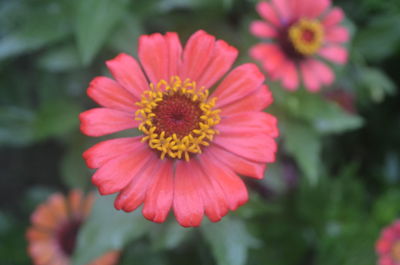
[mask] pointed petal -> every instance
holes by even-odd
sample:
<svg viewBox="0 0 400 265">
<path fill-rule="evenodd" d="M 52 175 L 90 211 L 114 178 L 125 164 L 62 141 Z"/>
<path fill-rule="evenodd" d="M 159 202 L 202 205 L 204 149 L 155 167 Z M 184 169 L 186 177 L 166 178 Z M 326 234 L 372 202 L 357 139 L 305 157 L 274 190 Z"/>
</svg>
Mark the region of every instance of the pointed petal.
<svg viewBox="0 0 400 265">
<path fill-rule="evenodd" d="M 271 25 L 266 23 L 263 21 L 253 21 L 250 25 L 250 32 L 254 35 L 261 38 L 276 38 L 278 34 L 276 29 L 272 26 Z"/>
<path fill-rule="evenodd" d="M 295 64 L 291 61 L 287 60 L 289 61 L 286 61 L 284 68 L 283 66 L 282 68 L 284 72 L 281 76 L 283 85 L 286 89 L 290 91 L 296 91 L 299 85 L 299 78 L 297 70 Z"/>
<path fill-rule="evenodd" d="M 300 68 L 302 75 L 304 84 L 307 90 L 311 92 L 315 92 L 319 91 L 321 85 L 317 76 L 313 71 L 312 68 L 312 66 L 310 66 L 310 60 L 301 63 Z"/>
<path fill-rule="evenodd" d="M 134 96 L 118 84 L 118 83 L 111 79 L 106 77 L 100 76 L 92 80 L 89 87 L 87 91 L 88 96 L 101 106 L 113 109 L 129 112 L 135 112 L 138 108 L 134 105 L 137 100 Z"/>
<path fill-rule="evenodd" d="M 272 2 L 277 11 L 280 16 L 281 19 L 286 21 L 290 21 L 289 20 L 291 16 L 291 13 L 288 5 L 287 0 L 272 0 Z"/>
<path fill-rule="evenodd" d="M 173 162 L 166 160 L 161 162 L 160 170 L 154 175 L 154 181 L 149 188 L 146 194 L 146 196 L 143 209 L 142 210 L 144 217 L 151 221 L 159 223 L 164 222 L 172 206 L 174 191 L 173 166 Z"/>
<path fill-rule="evenodd" d="M 321 16 L 325 11 L 331 4 L 330 0 L 317 0 L 319 1 L 311 0 L 302 0 L 303 6 L 303 10 L 302 8 L 303 14 L 303 15 L 309 18 L 315 18 Z"/>
<path fill-rule="evenodd" d="M 257 11 L 261 17 L 265 19 L 268 22 L 277 27 L 281 26 L 280 25 L 280 21 L 278 15 L 274 9 L 272 8 L 271 4 L 264 1 L 262 1 L 258 3 L 256 7 Z"/>
<path fill-rule="evenodd" d="M 141 97 L 142 92 L 148 89 L 148 82 L 145 77 L 141 68 L 137 62 L 134 58 L 126 54 L 121 53 L 113 59 L 106 62 L 107 66 L 114 77 L 119 84 L 131 93 L 138 99 Z"/>
<path fill-rule="evenodd" d="M 330 28 L 326 30 L 325 41 L 328 42 L 339 43 L 343 43 L 349 41 L 349 33 L 347 29 L 343 27 L 337 26 L 335 27 L 330 27 Z"/>
<path fill-rule="evenodd" d="M 327 28 L 334 26 L 341 22 L 344 18 L 344 13 L 342 9 L 337 7 L 332 8 L 322 21 L 324 26 Z"/>
<path fill-rule="evenodd" d="M 241 175 L 258 179 L 262 179 L 264 176 L 264 172 L 267 164 L 263 163 L 255 162 L 234 154 L 226 150 L 215 145 L 210 145 L 212 146 L 208 147 L 204 153 L 212 156 L 215 160 L 219 161 L 229 168 L 230 168 L 238 174 Z"/>
<path fill-rule="evenodd" d="M 242 180 L 230 169 L 226 167 L 221 163 L 213 157 L 206 155 L 202 155 L 199 161 L 204 172 L 208 175 L 210 179 L 214 179 L 218 183 L 220 187 L 224 192 L 227 205 L 230 210 L 236 210 L 240 206 L 247 202 L 248 198 L 248 193 L 246 188 Z"/>
<path fill-rule="evenodd" d="M 184 49 L 183 54 L 183 63 L 181 73 L 181 78 L 185 79 L 189 78 L 192 80 L 197 81 L 202 74 L 205 70 L 209 62 L 214 51 L 215 41 L 215 37 L 209 34 L 202 30 L 199 30 L 190 37 Z"/>
<path fill-rule="evenodd" d="M 229 73 L 225 79 L 219 85 L 211 96 L 219 98 L 216 104 L 217 108 L 233 102 L 246 96 L 258 89 L 261 86 L 265 79 L 264 75 L 263 75 L 255 64 L 249 64 L 251 63 L 239 66 Z"/>
<path fill-rule="evenodd" d="M 221 77 L 227 73 L 236 59 L 238 54 L 238 50 L 232 46 L 231 46 L 224 41 L 220 40 L 215 42 L 215 46 L 213 52 L 213 54 L 207 67 L 204 72 L 199 78 L 197 82 L 199 87 L 204 86 L 207 90 L 214 85 Z"/>
<path fill-rule="evenodd" d="M 119 194 L 116 199 L 114 203 L 115 208 L 119 210 L 123 209 L 125 212 L 130 212 L 134 210 L 142 204 L 145 198 L 146 193 L 150 184 L 154 181 L 154 176 L 158 171 L 160 166 L 161 160 L 156 156 L 152 156 L 144 166 L 142 170 L 138 171 L 136 175 L 132 176 L 132 179 L 129 183 Z"/>
<path fill-rule="evenodd" d="M 319 55 L 326 59 L 338 64 L 342 64 L 346 63 L 348 55 L 346 48 L 345 48 L 341 46 L 328 46 L 321 48 L 321 50 L 319 51 Z"/>
<path fill-rule="evenodd" d="M 286 57 L 278 45 L 274 44 L 269 44 L 261 43 L 254 46 L 250 49 L 250 56 L 257 60 L 261 62 L 263 67 L 268 73 L 271 78 L 276 78 L 276 73 L 282 66 L 282 65 L 286 63 L 287 59 Z"/>
<path fill-rule="evenodd" d="M 88 167 L 93 169 L 98 168 L 102 166 L 107 162 L 112 159 L 125 154 L 134 154 L 135 150 L 144 144 L 141 141 L 141 137 L 131 137 L 127 138 L 119 138 L 103 141 L 93 146 L 87 150 L 83 153 L 83 157 L 85 160 Z"/>
<path fill-rule="evenodd" d="M 105 135 L 128 129 L 135 128 L 138 126 L 139 122 L 134 119 L 134 113 L 130 113 L 106 108 L 94 108 L 80 114 L 79 117 L 81 123 L 80 128 L 83 133 L 87 135 L 96 137 Z"/>
<path fill-rule="evenodd" d="M 272 103 L 273 99 L 271 91 L 267 87 L 265 84 L 258 89 L 250 94 L 229 104 L 222 106 L 220 106 L 221 110 L 221 116 L 225 116 L 232 115 L 237 113 L 253 111 L 260 111 L 264 109 Z"/>
<path fill-rule="evenodd" d="M 199 226 L 202 220 L 204 212 L 204 206 L 197 187 L 195 177 L 194 178 L 191 165 L 193 161 L 188 162 L 182 161 L 176 161 L 176 167 L 174 183 L 174 194 L 173 203 L 174 213 L 179 224 L 185 227 Z"/>
<path fill-rule="evenodd" d="M 315 74 L 321 83 L 325 85 L 329 85 L 333 82 L 335 77 L 333 72 L 330 67 L 318 60 L 311 60 L 309 64 L 312 70 Z"/>
<path fill-rule="evenodd" d="M 100 194 L 105 195 L 111 194 L 120 191 L 127 186 L 132 179 L 143 167 L 150 158 L 150 157 L 155 155 L 144 142 L 142 145 L 135 150 L 135 154 L 128 154 L 123 156 L 117 157 L 109 161 L 99 168 L 93 176 L 92 179 L 93 184 L 97 186 L 99 190 Z"/>
</svg>

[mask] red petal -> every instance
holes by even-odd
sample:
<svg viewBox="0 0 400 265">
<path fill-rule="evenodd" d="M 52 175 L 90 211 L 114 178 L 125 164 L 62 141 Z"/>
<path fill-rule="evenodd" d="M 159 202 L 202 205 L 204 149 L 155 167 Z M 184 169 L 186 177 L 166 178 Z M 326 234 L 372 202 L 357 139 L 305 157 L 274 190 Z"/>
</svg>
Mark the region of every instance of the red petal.
<svg viewBox="0 0 400 265">
<path fill-rule="evenodd" d="M 179 74 L 182 63 L 182 46 L 179 39 L 178 35 L 176 33 L 168 32 L 167 32 L 165 36 L 165 40 L 167 44 L 168 49 L 169 69 L 168 76 L 176 76 Z"/>
<path fill-rule="evenodd" d="M 129 112 L 133 112 L 138 108 L 134 105 L 137 100 L 133 95 L 123 88 L 115 81 L 109 78 L 101 76 L 102 77 L 97 77 L 91 81 L 90 85 L 87 91 L 88 96 L 101 106 L 113 109 Z"/>
<path fill-rule="evenodd" d="M 265 79 L 264 75 L 259 71 L 258 67 L 254 64 L 249 63 L 239 66 L 229 73 L 227 76 L 216 89 L 212 96 L 213 97 L 217 97 L 218 99 L 216 106 L 217 107 L 223 106 L 230 103 L 242 98 L 248 95 L 259 88 L 261 86 Z"/>
<path fill-rule="evenodd" d="M 181 78 L 185 79 L 189 78 L 192 80 L 197 81 L 201 76 L 207 67 L 214 51 L 215 41 L 215 37 L 208 34 L 202 30 L 199 30 L 191 36 L 186 45 L 184 49 L 183 56 L 183 62 L 181 74 Z"/>
<path fill-rule="evenodd" d="M 289 8 L 288 4 L 286 0 L 272 0 L 272 2 L 281 18 L 282 19 L 287 21 L 291 16 L 291 11 Z"/>
<path fill-rule="evenodd" d="M 212 156 L 215 160 L 219 160 L 229 168 L 235 171 L 237 174 L 254 178 L 258 179 L 262 179 L 264 176 L 264 172 L 266 167 L 266 163 L 260 163 L 248 160 L 240 156 L 236 155 L 221 148 L 216 145 L 212 145 L 206 149 L 204 153 Z"/>
<path fill-rule="evenodd" d="M 268 24 L 263 21 L 255 21 L 250 24 L 250 32 L 254 35 L 261 38 L 273 38 L 277 37 L 277 33 L 276 29 L 272 26 Z"/>
<path fill-rule="evenodd" d="M 230 210 L 234 210 L 248 201 L 248 193 L 246 188 L 242 180 L 230 169 L 226 167 L 221 163 L 217 162 L 214 158 L 203 154 L 199 160 L 204 172 L 208 175 L 211 180 L 212 178 L 217 182 L 218 182 L 225 194 L 225 198 L 228 206 Z"/>
<path fill-rule="evenodd" d="M 168 50 L 168 46 L 163 36 L 159 33 L 155 33 L 150 35 L 142 35 L 139 40 L 138 50 L 139 58 L 144 69 L 150 81 L 156 84 L 162 79 L 169 81 L 168 71 L 169 65 Z"/>
<path fill-rule="evenodd" d="M 302 14 L 307 17 L 310 18 L 315 18 L 321 15 L 331 4 L 330 0 L 317 0 L 319 1 L 311 0 L 302 0 L 303 7 L 302 10 Z"/>
<path fill-rule="evenodd" d="M 307 90 L 308 90 L 311 92 L 315 92 L 319 91 L 321 85 L 319 80 L 316 74 L 313 72 L 312 67 L 311 65 L 310 67 L 310 60 L 309 60 L 302 63 L 301 62 L 300 68 L 305 86 Z"/>
<path fill-rule="evenodd" d="M 154 173 L 154 180 L 148 190 L 146 196 L 143 209 L 142 210 L 144 217 L 151 221 L 159 223 L 164 222 L 171 208 L 173 200 L 174 187 L 173 170 L 173 164 L 170 160 L 160 161 L 161 165 L 159 170 Z"/>
<path fill-rule="evenodd" d="M 264 68 L 269 74 L 273 78 L 275 78 L 276 73 L 282 66 L 287 60 L 284 54 L 277 44 L 268 44 L 262 43 L 254 46 L 250 49 L 250 56 L 257 60 L 261 62 Z"/>
<path fill-rule="evenodd" d="M 243 135 L 238 135 L 234 133 L 230 133 L 224 131 L 215 137 L 214 143 L 223 148 L 235 154 L 257 162 L 275 162 L 275 154 L 277 150 L 277 145 L 274 139 L 270 136 L 264 133 L 258 132 L 248 132 L 249 137 L 243 137 Z"/>
<path fill-rule="evenodd" d="M 229 70 L 236 59 L 238 54 L 237 49 L 232 46 L 228 45 L 225 41 L 219 40 L 215 42 L 215 47 L 213 51 L 213 54 L 209 63 L 203 74 L 199 78 L 197 83 L 199 87 L 203 86 L 208 89 L 212 86 Z"/>
<path fill-rule="evenodd" d="M 347 59 L 347 55 L 348 55 L 347 51 L 344 47 L 340 46 L 326 46 L 328 47 L 323 47 L 318 54 L 326 59 L 338 64 L 342 64 L 346 63 Z"/>
<path fill-rule="evenodd" d="M 349 33 L 347 29 L 343 27 L 337 26 L 335 27 L 331 27 L 328 29 L 326 31 L 325 41 L 330 42 L 336 43 L 340 43 L 347 42 L 349 39 Z"/>
<path fill-rule="evenodd" d="M 199 226 L 202 220 L 204 212 L 204 206 L 202 200 L 200 196 L 199 190 L 196 184 L 197 181 L 193 175 L 193 170 L 191 165 L 193 161 L 188 162 L 182 161 L 176 161 L 176 167 L 174 183 L 174 197 L 173 201 L 174 213 L 178 222 L 184 227 Z"/>
<path fill-rule="evenodd" d="M 150 158 L 156 154 L 151 151 L 147 145 L 144 143 L 135 150 L 135 154 L 129 154 L 122 156 L 117 157 L 109 161 L 99 168 L 93 176 L 92 179 L 93 184 L 97 186 L 99 190 L 99 192 L 103 195 L 111 194 L 119 191 L 126 187 L 132 179 L 143 167 Z"/>
<path fill-rule="evenodd" d="M 143 169 L 136 174 L 132 176 L 132 180 L 130 182 L 119 194 L 116 199 L 114 204 L 116 209 L 122 209 L 127 212 L 133 211 L 142 204 L 145 198 L 146 193 L 150 184 L 153 182 L 155 173 L 159 172 L 158 171 L 161 160 L 156 156 L 152 156 L 149 160 L 146 165 L 144 165 Z"/>
<path fill-rule="evenodd" d="M 272 92 L 270 91 L 265 84 L 258 89 L 252 93 L 238 100 L 227 105 L 221 107 L 221 116 L 226 116 L 234 114 L 243 112 L 256 111 L 261 111 L 273 102 Z"/>
<path fill-rule="evenodd" d="M 269 22 L 278 27 L 280 26 L 280 21 L 276 12 L 271 6 L 271 4 L 264 1 L 260 2 L 259 2 L 256 7 L 257 11 L 262 18 L 263 18 L 268 22 Z"/>
<path fill-rule="evenodd" d="M 95 136 L 93 137 L 101 136 L 128 129 L 138 127 L 139 122 L 134 119 L 134 114 L 117 110 L 110 109 L 106 108 L 95 108 L 84 112 L 79 115 L 80 123 L 81 121 L 80 128 L 83 133 L 89 136 Z"/>
<path fill-rule="evenodd" d="M 85 159 L 86 163 L 89 168 L 98 168 L 102 166 L 107 162 L 112 159 L 125 154 L 134 154 L 135 150 L 144 144 L 141 141 L 141 137 L 131 137 L 129 138 L 118 138 L 110 140 L 103 141 L 93 146 L 83 153 L 83 158 Z"/>
<path fill-rule="evenodd" d="M 283 85 L 286 89 L 290 91 L 294 91 L 297 90 L 299 83 L 299 78 L 296 66 L 295 65 L 293 62 L 288 60 L 286 62 L 284 67 L 282 67 L 283 72 L 281 75 Z"/>
<path fill-rule="evenodd" d="M 334 8 L 330 10 L 323 20 L 323 24 L 326 28 L 337 25 L 339 23 L 343 20 L 344 16 L 344 14 L 341 8 L 335 7 Z"/>
<path fill-rule="evenodd" d="M 277 119 L 273 116 L 267 113 L 261 112 L 244 112 L 222 118 L 221 123 L 217 125 L 216 129 L 223 135 L 235 136 L 250 137 L 255 133 L 263 133 L 272 137 L 276 138 L 279 134 L 277 124 Z"/>
<path fill-rule="evenodd" d="M 316 60 L 311 60 L 309 65 L 314 73 L 321 83 L 325 85 L 329 85 L 333 82 L 335 77 L 333 71 L 325 64 L 320 61 Z"/>
<path fill-rule="evenodd" d="M 121 53 L 113 59 L 106 62 L 107 66 L 118 83 L 120 84 L 137 98 L 141 98 L 142 92 L 148 89 L 148 82 L 145 77 L 142 70 L 136 60 L 132 57 L 126 54 Z"/>
</svg>

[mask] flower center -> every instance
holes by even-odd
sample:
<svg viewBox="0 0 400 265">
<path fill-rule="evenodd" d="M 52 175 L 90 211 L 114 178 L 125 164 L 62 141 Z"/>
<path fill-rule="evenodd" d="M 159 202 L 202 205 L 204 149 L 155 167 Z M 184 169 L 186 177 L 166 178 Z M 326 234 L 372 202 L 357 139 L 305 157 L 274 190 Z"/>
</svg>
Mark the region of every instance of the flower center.
<svg viewBox="0 0 400 265">
<path fill-rule="evenodd" d="M 81 224 L 81 220 L 75 219 L 71 220 L 70 220 L 62 225 L 56 234 L 56 240 L 63 253 L 68 256 L 72 255 L 75 248 L 76 240 Z"/>
<path fill-rule="evenodd" d="M 294 49 L 300 54 L 304 56 L 309 56 L 315 54 L 319 50 L 322 45 L 324 36 L 323 26 L 318 21 L 314 20 L 305 19 L 301 19 L 290 27 L 288 31 L 288 36 L 291 43 Z"/>
<path fill-rule="evenodd" d="M 393 258 L 396 262 L 400 262 L 400 241 L 396 241 L 398 242 L 394 243 L 393 248 L 392 246 L 391 253 Z"/>
<path fill-rule="evenodd" d="M 135 112 L 136 120 L 142 121 L 138 128 L 146 135 L 141 139 L 148 142 L 149 147 L 160 153 L 161 160 L 167 156 L 171 158 L 190 160 L 190 156 L 194 154 L 200 154 L 202 146 L 208 146 L 209 143 L 218 132 L 214 127 L 220 122 L 219 114 L 220 110 L 214 110 L 216 98 L 208 99 L 209 91 L 203 87 L 197 88 L 195 82 L 188 79 L 182 81 L 179 77 L 173 76 L 170 81 L 160 80 L 156 86 L 150 83 L 150 89 L 144 92 L 140 102 L 135 103 L 141 108 Z"/>
</svg>

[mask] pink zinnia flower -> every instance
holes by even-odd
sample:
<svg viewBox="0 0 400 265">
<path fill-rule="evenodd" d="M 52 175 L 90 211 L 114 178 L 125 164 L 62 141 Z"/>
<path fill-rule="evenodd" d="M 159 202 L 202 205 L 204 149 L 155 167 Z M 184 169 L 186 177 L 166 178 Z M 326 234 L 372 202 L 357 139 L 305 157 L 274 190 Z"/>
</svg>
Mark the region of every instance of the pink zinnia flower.
<svg viewBox="0 0 400 265">
<path fill-rule="evenodd" d="M 67 197 L 59 193 L 52 194 L 47 201 L 39 205 L 32 214 L 31 218 L 32 222 L 32 226 L 28 228 L 26 235 L 28 242 L 28 252 L 32 260 L 34 265 L 46 265 L 53 264 L 62 265 L 71 265 L 71 258 L 75 251 L 77 236 L 80 230 L 91 210 L 94 199 L 94 194 L 89 194 L 86 198 L 80 190 L 72 190 Z M 121 252 L 113 250 L 106 253 L 89 263 L 89 265 L 113 265 L 117 263 Z"/>
<path fill-rule="evenodd" d="M 273 0 L 269 2 L 260 2 L 257 6 L 257 11 L 264 20 L 254 21 L 249 28 L 252 34 L 265 40 L 265 42 L 253 46 L 250 50 L 250 55 L 261 63 L 273 80 L 280 80 L 285 88 L 292 91 L 298 88 L 301 80 L 309 91 L 314 92 L 318 91 L 322 85 L 330 85 L 334 80 L 334 72 L 321 59 L 327 60 L 334 63 L 343 64 L 347 61 L 347 49 L 342 45 L 349 40 L 349 34 L 346 28 L 340 25 L 344 17 L 343 11 L 339 8 L 330 8 L 331 0 Z"/>
<path fill-rule="evenodd" d="M 218 221 L 230 210 L 234 210 L 248 200 L 247 190 L 239 175 L 261 179 L 267 162 L 274 162 L 277 147 L 274 139 L 278 134 L 276 118 L 261 111 L 272 102 L 272 95 L 264 84 L 264 76 L 254 64 L 243 64 L 228 73 L 238 53 L 235 48 L 203 31 L 199 31 L 192 35 L 183 49 L 176 33 L 144 35 L 139 38 L 139 57 L 141 65 L 132 56 L 121 54 L 106 63 L 115 80 L 105 77 L 96 77 L 88 87 L 88 96 L 104 107 L 88 110 L 80 115 L 82 133 L 91 136 L 100 136 L 131 128 L 137 128 L 141 135 L 137 137 L 119 138 L 102 142 L 87 150 L 83 155 L 89 167 L 97 169 L 92 180 L 102 195 L 119 193 L 115 201 L 115 208 L 132 212 L 143 203 L 142 213 L 148 219 L 155 222 L 164 222 L 171 208 L 181 226 L 199 226 L 205 213 L 211 221 Z"/>
<path fill-rule="evenodd" d="M 400 265 L 400 221 L 396 221 L 391 225 L 382 230 L 380 237 L 376 243 L 376 251 L 379 257 L 378 265 Z"/>
</svg>

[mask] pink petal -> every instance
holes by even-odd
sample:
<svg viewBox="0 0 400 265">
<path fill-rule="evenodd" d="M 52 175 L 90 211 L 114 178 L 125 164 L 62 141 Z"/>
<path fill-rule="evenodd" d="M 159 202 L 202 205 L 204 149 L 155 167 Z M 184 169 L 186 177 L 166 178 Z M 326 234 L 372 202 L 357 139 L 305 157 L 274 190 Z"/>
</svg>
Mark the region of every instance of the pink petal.
<svg viewBox="0 0 400 265">
<path fill-rule="evenodd" d="M 141 137 L 130 137 L 128 138 L 119 138 L 103 141 L 93 146 L 87 150 L 83 153 L 83 157 L 85 160 L 88 167 L 93 169 L 98 168 L 104 165 L 105 163 L 114 158 L 126 154 L 134 154 L 134 152 L 139 146 L 144 144 L 141 141 Z"/>
<path fill-rule="evenodd" d="M 159 170 L 154 173 L 154 181 L 149 188 L 146 194 L 144 205 L 142 212 L 145 218 L 154 222 L 158 222 L 159 223 L 164 222 L 169 212 L 172 205 L 173 199 L 174 190 L 173 167 L 173 163 L 168 160 L 158 162 L 161 164 Z"/>
<path fill-rule="evenodd" d="M 247 137 L 251 138 L 254 133 L 260 133 L 268 135 L 274 138 L 278 137 L 279 134 L 277 124 L 277 119 L 273 116 L 267 113 L 263 112 L 244 112 L 225 117 L 222 118 L 221 123 L 216 126 L 216 129 L 223 135 L 236 136 L 245 138 Z"/>
<path fill-rule="evenodd" d="M 205 150 L 204 154 L 212 156 L 214 160 L 219 161 L 229 168 L 235 171 L 237 174 L 254 178 L 258 179 L 262 179 L 264 176 L 264 172 L 266 167 L 266 163 L 260 163 L 248 160 L 240 156 L 236 155 L 221 148 L 216 145 L 211 145 Z"/>
<path fill-rule="evenodd" d="M 223 131 L 215 137 L 214 142 L 216 144 L 222 148 L 235 154 L 254 161 L 261 162 L 275 162 L 275 154 L 277 150 L 277 145 L 275 141 L 272 137 L 267 134 L 260 132 L 249 132 L 245 135 L 252 135 L 249 137 L 244 137 L 235 133 L 231 133 Z"/>
<path fill-rule="evenodd" d="M 223 164 L 214 159 L 213 157 L 203 154 L 199 160 L 201 166 L 203 170 L 209 177 L 211 179 L 213 178 L 220 186 L 224 192 L 227 205 L 230 210 L 235 210 L 240 206 L 247 202 L 248 198 L 248 193 L 246 188 L 243 182 L 232 170 L 228 168 Z"/>
<path fill-rule="evenodd" d="M 271 7 L 271 4 L 264 1 L 260 2 L 259 2 L 256 7 L 257 11 L 261 17 L 265 19 L 268 22 L 272 23 L 274 26 L 279 27 L 280 25 L 280 21 L 278 15 L 275 10 Z"/>
<path fill-rule="evenodd" d="M 213 86 L 222 76 L 226 74 L 233 64 L 237 57 L 238 53 L 237 49 L 231 46 L 224 41 L 218 40 L 215 45 L 211 59 L 207 67 L 203 73 L 199 78 L 197 83 L 199 87 L 203 86 L 207 89 Z"/>
<path fill-rule="evenodd" d="M 318 54 L 326 59 L 338 64 L 342 64 L 346 63 L 348 55 L 346 48 L 345 48 L 341 46 L 328 46 L 321 48 L 321 49 Z"/>
<path fill-rule="evenodd" d="M 248 63 L 243 65 L 239 66 L 229 73 L 225 79 L 221 82 L 212 95 L 212 97 L 217 97 L 218 99 L 216 105 L 217 108 L 225 105 L 235 101 L 248 95 L 259 88 L 261 86 L 265 79 L 264 75 L 261 73 L 256 65 Z"/>
<path fill-rule="evenodd" d="M 135 103 L 137 100 L 133 95 L 123 88 L 115 81 L 109 78 L 100 76 L 102 77 L 97 77 L 91 81 L 90 85 L 87 91 L 88 96 L 100 105 L 105 107 L 128 112 L 135 112 L 136 108 Z"/>
<path fill-rule="evenodd" d="M 143 166 L 143 169 L 139 171 L 136 175 L 132 176 L 132 178 L 128 185 L 119 193 L 114 203 L 115 208 L 119 210 L 123 209 L 124 211 L 129 212 L 134 210 L 143 203 L 147 191 L 149 186 L 153 182 L 155 173 L 159 171 L 161 160 L 155 155 L 148 160 L 147 164 Z"/>
<path fill-rule="evenodd" d="M 278 13 L 283 20 L 288 21 L 291 16 L 291 13 L 288 5 L 287 0 L 272 0 L 272 2 L 274 6 L 278 12 Z"/>
<path fill-rule="evenodd" d="M 272 26 L 268 24 L 263 21 L 253 21 L 250 25 L 250 32 L 254 35 L 261 38 L 273 38 L 277 37 L 277 33 L 276 29 Z"/>
<path fill-rule="evenodd" d="M 274 44 L 268 44 L 262 43 L 254 46 L 250 49 L 250 56 L 257 60 L 261 62 L 264 68 L 268 73 L 271 78 L 276 78 L 276 74 L 284 63 L 288 60 L 278 45 Z"/>
<path fill-rule="evenodd" d="M 214 51 L 215 45 L 215 37 L 206 33 L 202 30 L 199 30 L 191 36 L 186 45 L 184 49 L 183 56 L 183 62 L 181 74 L 181 78 L 185 79 L 188 78 L 197 81 L 206 69 Z"/>
<path fill-rule="evenodd" d="M 320 83 L 318 78 L 316 74 L 313 71 L 311 66 L 310 65 L 310 60 L 303 62 L 300 64 L 300 68 L 305 86 L 307 90 L 308 90 L 311 92 L 315 92 L 319 91 L 320 87 Z"/>
<path fill-rule="evenodd" d="M 193 177 L 204 205 L 205 213 L 213 223 L 219 221 L 222 217 L 226 215 L 228 211 L 228 206 L 226 200 L 225 194 L 223 190 L 220 185 L 213 176 L 207 175 L 207 171 L 202 169 L 198 161 L 193 159 L 193 163 L 191 163 Z"/>
<path fill-rule="evenodd" d="M 92 178 L 93 184 L 97 186 L 99 190 L 100 194 L 105 195 L 111 194 L 120 191 L 127 186 L 129 182 L 133 179 L 135 175 L 139 173 L 148 160 L 153 156 L 155 156 L 154 152 L 150 150 L 146 143 L 141 143 L 143 144 L 137 147 L 134 154 L 128 154 L 121 156 L 115 158 L 107 162 L 96 171 Z"/>
<path fill-rule="evenodd" d="M 304 4 L 303 11 L 303 15 L 309 18 L 315 18 L 320 16 L 331 4 L 330 0 L 319 0 L 317 1 L 313 0 L 302 0 L 303 4 Z"/>
<path fill-rule="evenodd" d="M 343 27 L 337 26 L 335 27 L 330 27 L 330 28 L 326 30 L 325 41 L 328 42 L 340 43 L 347 42 L 349 39 L 349 33 L 347 29 Z"/>
<path fill-rule="evenodd" d="M 255 111 L 261 111 L 272 103 L 273 99 L 271 91 L 265 85 L 248 95 L 236 101 L 224 106 L 220 106 L 221 110 L 221 116 L 226 116 L 242 112 Z"/>
<path fill-rule="evenodd" d="M 297 90 L 299 83 L 299 78 L 296 66 L 295 65 L 293 62 L 288 60 L 285 65 L 286 66 L 282 67 L 283 71 L 283 74 L 281 75 L 282 83 L 283 81 L 283 86 L 290 91 L 294 91 Z"/>
<path fill-rule="evenodd" d="M 321 83 L 325 85 L 329 85 L 333 82 L 335 77 L 333 71 L 325 64 L 320 61 L 316 60 L 311 60 L 309 64 L 316 77 L 317 77 L 320 82 Z"/>
<path fill-rule="evenodd" d="M 172 76 L 178 75 L 178 72 L 181 65 L 181 61 L 182 47 L 177 34 L 169 32 L 164 36 L 158 33 L 156 33 L 149 35 L 142 35 L 139 40 L 139 45 L 138 52 L 140 60 L 150 80 L 156 85 L 161 79 L 169 81 Z"/>
<path fill-rule="evenodd" d="M 342 21 L 344 17 L 344 14 L 342 9 L 337 7 L 333 7 L 329 12 L 323 19 L 323 25 L 327 28 L 331 27 L 336 25 Z"/>
<path fill-rule="evenodd" d="M 134 114 L 117 110 L 110 109 L 106 108 L 95 108 L 84 112 L 79 115 L 80 123 L 81 121 L 80 128 L 83 133 L 89 136 L 97 137 L 128 129 L 135 128 L 138 126 L 139 122 L 134 119 Z"/>
<path fill-rule="evenodd" d="M 193 174 L 192 165 L 193 161 L 188 162 L 182 161 L 177 161 L 176 164 L 174 184 L 174 197 L 173 201 L 174 213 L 178 222 L 185 227 L 199 226 L 202 220 L 204 212 L 204 206 L 197 186 L 197 182 Z"/>
<path fill-rule="evenodd" d="M 106 62 L 107 66 L 118 83 L 130 92 L 137 98 L 141 98 L 142 92 L 148 89 L 148 82 L 145 77 L 139 65 L 136 60 L 132 57 L 126 54 L 121 53 L 113 59 Z"/>
</svg>

